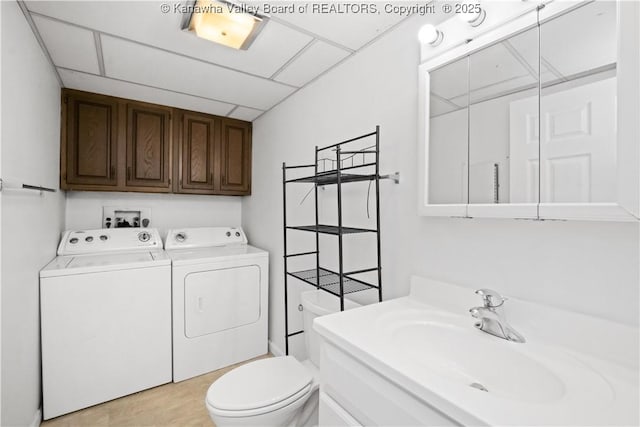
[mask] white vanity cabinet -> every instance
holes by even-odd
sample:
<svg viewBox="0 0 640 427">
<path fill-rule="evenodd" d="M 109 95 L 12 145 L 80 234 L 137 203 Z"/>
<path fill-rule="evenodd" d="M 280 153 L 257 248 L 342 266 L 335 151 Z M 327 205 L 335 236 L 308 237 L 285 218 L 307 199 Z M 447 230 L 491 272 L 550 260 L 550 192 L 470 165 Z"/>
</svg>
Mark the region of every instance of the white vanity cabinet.
<svg viewBox="0 0 640 427">
<path fill-rule="evenodd" d="M 417 425 L 426 426 L 459 426 L 464 424 L 455 421 L 405 390 L 341 349 L 327 342 L 323 342 L 321 357 L 321 385 L 319 419 L 319 426 L 357 426 L 364 425 L 397 426 Z"/>
<path fill-rule="evenodd" d="M 640 59 L 640 2 L 623 0 L 518 2 L 505 8 L 501 2 L 481 2 L 487 17 L 480 26 L 471 27 L 454 16 L 437 26 L 445 36 L 440 46 L 423 45 L 418 88 L 421 101 L 419 111 L 419 213 L 426 216 L 477 217 L 532 219 L 638 221 L 640 217 Z"/>
</svg>

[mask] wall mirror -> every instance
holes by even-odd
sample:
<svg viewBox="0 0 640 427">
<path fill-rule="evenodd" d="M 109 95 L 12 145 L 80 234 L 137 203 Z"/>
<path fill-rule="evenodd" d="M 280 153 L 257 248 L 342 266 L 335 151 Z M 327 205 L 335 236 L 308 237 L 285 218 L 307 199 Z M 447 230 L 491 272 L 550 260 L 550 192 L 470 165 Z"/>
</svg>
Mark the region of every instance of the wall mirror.
<svg viewBox="0 0 640 427">
<path fill-rule="evenodd" d="M 580 2 L 551 2 L 543 7 L 536 7 L 468 42 L 445 49 L 420 65 L 421 117 L 421 177 L 420 211 L 423 215 L 547 219 L 637 220 L 640 191 L 639 164 L 638 117 L 640 37 L 636 20 L 640 17 L 640 6 L 635 2 L 596 0 Z"/>
</svg>

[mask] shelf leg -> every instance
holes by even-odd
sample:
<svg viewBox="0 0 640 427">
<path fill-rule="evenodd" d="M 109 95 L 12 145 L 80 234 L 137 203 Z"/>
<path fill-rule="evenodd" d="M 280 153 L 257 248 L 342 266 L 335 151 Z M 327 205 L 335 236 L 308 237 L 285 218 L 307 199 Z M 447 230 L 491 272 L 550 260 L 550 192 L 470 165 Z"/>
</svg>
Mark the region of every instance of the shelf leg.
<svg viewBox="0 0 640 427">
<path fill-rule="evenodd" d="M 337 188 L 338 230 L 339 270 L 340 310 L 344 312 L 344 279 L 343 272 L 344 274 L 343 261 L 343 246 L 342 223 L 342 210 L 341 165 L 341 147 L 338 145 L 336 149 L 337 163 L 336 171 L 337 175 Z"/>
<path fill-rule="evenodd" d="M 376 198 L 376 218 L 377 240 L 377 256 L 378 278 L 378 294 L 379 302 L 381 302 L 383 297 L 382 292 L 382 284 L 381 261 L 381 240 L 380 209 L 380 191 L 379 187 L 380 181 L 379 171 L 380 137 L 380 126 L 376 125 L 376 149 L 375 176 Z"/>
<path fill-rule="evenodd" d="M 287 208 L 286 201 L 286 163 L 283 162 L 282 167 L 283 193 L 283 220 L 284 254 L 283 258 L 284 266 L 284 298 L 285 342 L 285 355 L 289 355 L 289 343 L 288 320 L 288 278 L 287 271 L 288 273 L 287 262 L 287 232 L 286 209 Z"/>
</svg>

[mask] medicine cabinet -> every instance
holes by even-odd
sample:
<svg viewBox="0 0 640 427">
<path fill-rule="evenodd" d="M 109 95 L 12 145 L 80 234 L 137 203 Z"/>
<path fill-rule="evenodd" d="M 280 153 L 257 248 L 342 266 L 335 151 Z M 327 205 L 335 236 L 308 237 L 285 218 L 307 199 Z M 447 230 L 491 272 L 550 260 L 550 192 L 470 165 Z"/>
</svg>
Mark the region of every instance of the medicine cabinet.
<svg viewBox="0 0 640 427">
<path fill-rule="evenodd" d="M 422 215 L 433 216 L 634 221 L 639 218 L 640 180 L 640 78 L 640 32 L 638 28 L 640 6 L 637 2 L 598 0 L 578 2 L 556 1 L 541 5 L 530 5 L 528 11 L 479 33 L 472 39 L 439 47 L 422 46 L 433 50 L 431 58 L 420 65 L 420 181 L 419 210 Z"/>
</svg>

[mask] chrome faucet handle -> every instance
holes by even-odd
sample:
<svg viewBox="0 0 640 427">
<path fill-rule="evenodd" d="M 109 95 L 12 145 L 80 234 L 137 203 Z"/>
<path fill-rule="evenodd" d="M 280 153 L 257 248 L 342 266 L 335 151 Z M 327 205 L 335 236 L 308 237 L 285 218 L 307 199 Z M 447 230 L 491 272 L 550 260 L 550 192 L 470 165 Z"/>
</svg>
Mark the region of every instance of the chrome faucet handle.
<svg viewBox="0 0 640 427">
<path fill-rule="evenodd" d="M 496 308 L 502 306 L 507 299 L 494 290 L 483 288 L 484 289 L 479 289 L 474 292 L 481 297 L 485 308 Z"/>
</svg>

